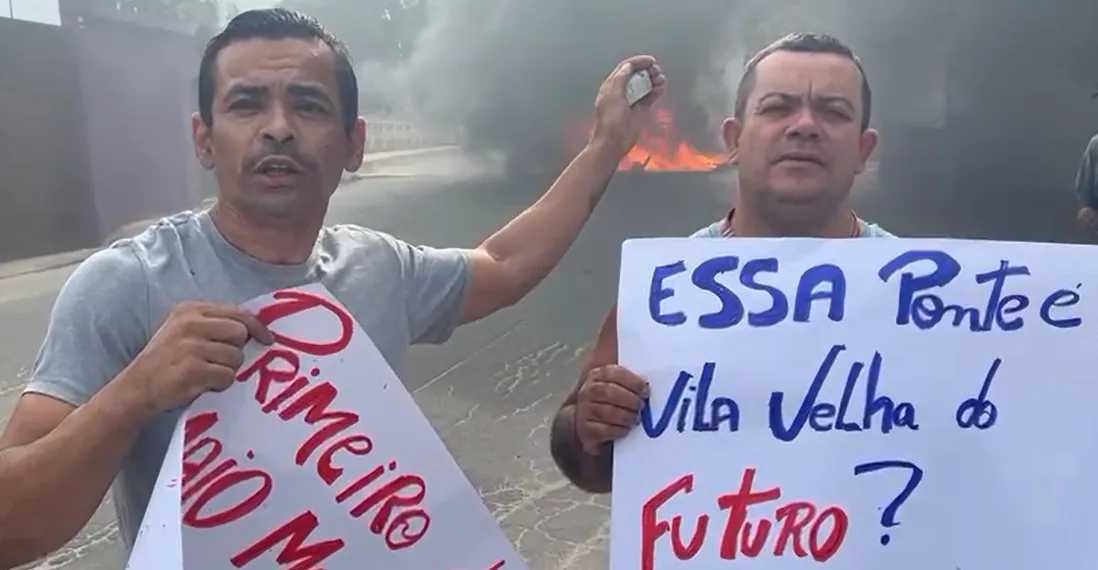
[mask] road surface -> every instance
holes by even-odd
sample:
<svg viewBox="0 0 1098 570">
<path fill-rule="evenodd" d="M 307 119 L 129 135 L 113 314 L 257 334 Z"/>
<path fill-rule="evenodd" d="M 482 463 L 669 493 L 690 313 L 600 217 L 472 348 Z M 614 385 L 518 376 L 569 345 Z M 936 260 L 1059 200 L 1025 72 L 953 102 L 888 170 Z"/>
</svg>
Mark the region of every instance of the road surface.
<svg viewBox="0 0 1098 570">
<path fill-rule="evenodd" d="M 513 541 L 535 570 L 604 570 L 608 518 L 607 500 L 577 492 L 557 473 L 548 452 L 549 421 L 560 402 L 575 381 L 578 365 L 614 295 L 620 242 L 628 236 L 686 235 L 720 216 L 728 200 L 728 182 L 717 177 L 659 175 L 619 175 L 591 222 L 564 262 L 539 289 L 519 305 L 459 331 L 442 347 L 418 347 L 412 351 L 405 383 Z M 386 231 L 413 242 L 435 245 L 473 246 L 537 198 L 548 181 L 511 182 L 419 176 L 365 179 L 343 187 L 332 202 L 330 223 L 356 223 Z M 52 300 L 71 269 L 60 269 L 0 281 L 0 423 L 8 416 L 45 328 Z M 123 568 L 112 511 L 108 503 L 72 545 L 37 567 L 76 570 L 114 570 Z M 926 234 L 987 236 L 991 231 L 968 221 L 939 216 L 921 222 L 874 197 L 871 173 L 864 185 L 866 210 L 890 229 L 906 233 L 923 226 Z"/>
</svg>

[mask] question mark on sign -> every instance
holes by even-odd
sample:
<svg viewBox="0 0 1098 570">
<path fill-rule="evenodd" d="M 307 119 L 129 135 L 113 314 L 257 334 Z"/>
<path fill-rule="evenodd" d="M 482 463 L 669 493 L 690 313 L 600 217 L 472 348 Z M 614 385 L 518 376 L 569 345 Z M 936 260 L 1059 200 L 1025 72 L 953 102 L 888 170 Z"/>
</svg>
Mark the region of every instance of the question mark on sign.
<svg viewBox="0 0 1098 570">
<path fill-rule="evenodd" d="M 905 468 L 912 472 L 903 490 L 883 509 L 880 524 L 887 529 L 901 524 L 895 520 L 897 511 L 911 495 L 919 484 L 923 476 L 923 470 L 911 462 L 896 460 L 886 460 L 867 463 L 855 466 L 854 471 L 855 476 L 865 473 L 869 473 L 884 469 L 895 468 Z M 890 541 L 890 535 L 886 533 L 880 537 L 880 544 L 887 545 Z"/>
</svg>

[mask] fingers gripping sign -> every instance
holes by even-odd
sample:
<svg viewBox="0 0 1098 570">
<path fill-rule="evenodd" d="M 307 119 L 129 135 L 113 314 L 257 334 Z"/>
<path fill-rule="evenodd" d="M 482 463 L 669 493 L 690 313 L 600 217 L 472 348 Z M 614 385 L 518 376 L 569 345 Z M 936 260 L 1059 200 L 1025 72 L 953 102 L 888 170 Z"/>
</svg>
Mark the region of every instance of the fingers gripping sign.
<svg viewBox="0 0 1098 570">
<path fill-rule="evenodd" d="M 654 57 L 647 55 L 639 55 L 623 60 L 604 81 L 596 97 L 596 123 L 592 142 L 607 145 L 623 155 L 635 145 L 645 124 L 649 120 L 651 107 L 662 95 L 666 87 L 666 78 Z M 638 74 L 646 74 L 651 85 L 651 91 L 631 104 L 628 96 L 630 81 L 634 79 L 634 89 L 637 83 L 634 77 Z"/>
<path fill-rule="evenodd" d="M 200 302 L 185 302 L 176 307 L 146 346 L 127 368 L 132 378 L 151 380 L 137 384 L 147 399 L 151 410 L 161 411 L 183 406 L 207 391 L 222 391 L 234 384 L 236 371 L 244 362 L 243 346 L 252 338 L 263 344 L 271 344 L 273 340 L 271 333 L 252 313 L 236 307 Z"/>
<path fill-rule="evenodd" d="M 606 444 L 622 437 L 636 424 L 638 415 L 648 394 L 648 385 L 645 380 L 621 366 L 611 365 L 593 369 L 581 385 L 577 394 L 575 423 L 578 439 L 586 453 L 597 455 L 603 452 Z"/>
</svg>

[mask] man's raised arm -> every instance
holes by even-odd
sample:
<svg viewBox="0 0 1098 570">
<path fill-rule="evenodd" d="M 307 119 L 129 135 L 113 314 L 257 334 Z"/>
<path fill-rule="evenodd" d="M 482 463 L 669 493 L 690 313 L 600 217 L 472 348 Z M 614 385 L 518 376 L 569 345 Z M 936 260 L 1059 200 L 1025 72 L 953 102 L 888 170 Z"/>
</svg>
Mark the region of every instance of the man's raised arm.
<svg viewBox="0 0 1098 570">
<path fill-rule="evenodd" d="M 466 323 L 480 319 L 498 310 L 516 303 L 534 289 L 561 260 L 577 237 L 604 193 L 621 160 L 637 141 L 652 104 L 664 90 L 664 78 L 653 57 L 635 56 L 622 62 L 600 87 L 595 104 L 596 127 L 590 141 L 539 200 L 471 252 L 468 290 L 461 312 L 460 322 Z M 628 103 L 625 93 L 626 85 L 633 73 L 644 70 L 651 76 L 653 91 L 633 106 Z"/>
</svg>

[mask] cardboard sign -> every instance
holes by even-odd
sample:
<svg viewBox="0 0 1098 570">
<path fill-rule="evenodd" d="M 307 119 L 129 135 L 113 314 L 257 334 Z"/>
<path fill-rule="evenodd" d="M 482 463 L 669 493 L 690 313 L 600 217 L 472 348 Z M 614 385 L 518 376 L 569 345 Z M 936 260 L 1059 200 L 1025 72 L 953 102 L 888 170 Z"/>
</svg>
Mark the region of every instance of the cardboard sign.
<svg viewBox="0 0 1098 570">
<path fill-rule="evenodd" d="M 525 565 L 411 397 L 366 334 L 321 285 L 277 292 L 244 304 L 268 324 L 277 341 L 273 346 L 249 345 L 235 385 L 223 393 L 204 394 L 192 404 L 177 428 L 127 568 L 134 570 L 286 569 L 485 570 L 525 570 Z"/>
<path fill-rule="evenodd" d="M 650 380 L 651 394 L 637 427 L 615 447 L 611 548 L 612 570 L 705 570 L 714 568 L 976 570 L 1092 567 L 1093 514 L 1098 505 L 1095 491 L 1098 382 L 1098 248 L 1088 246 L 941 240 L 760 240 L 738 239 L 665 239 L 628 241 L 623 248 L 618 317 L 620 363 Z"/>
</svg>

